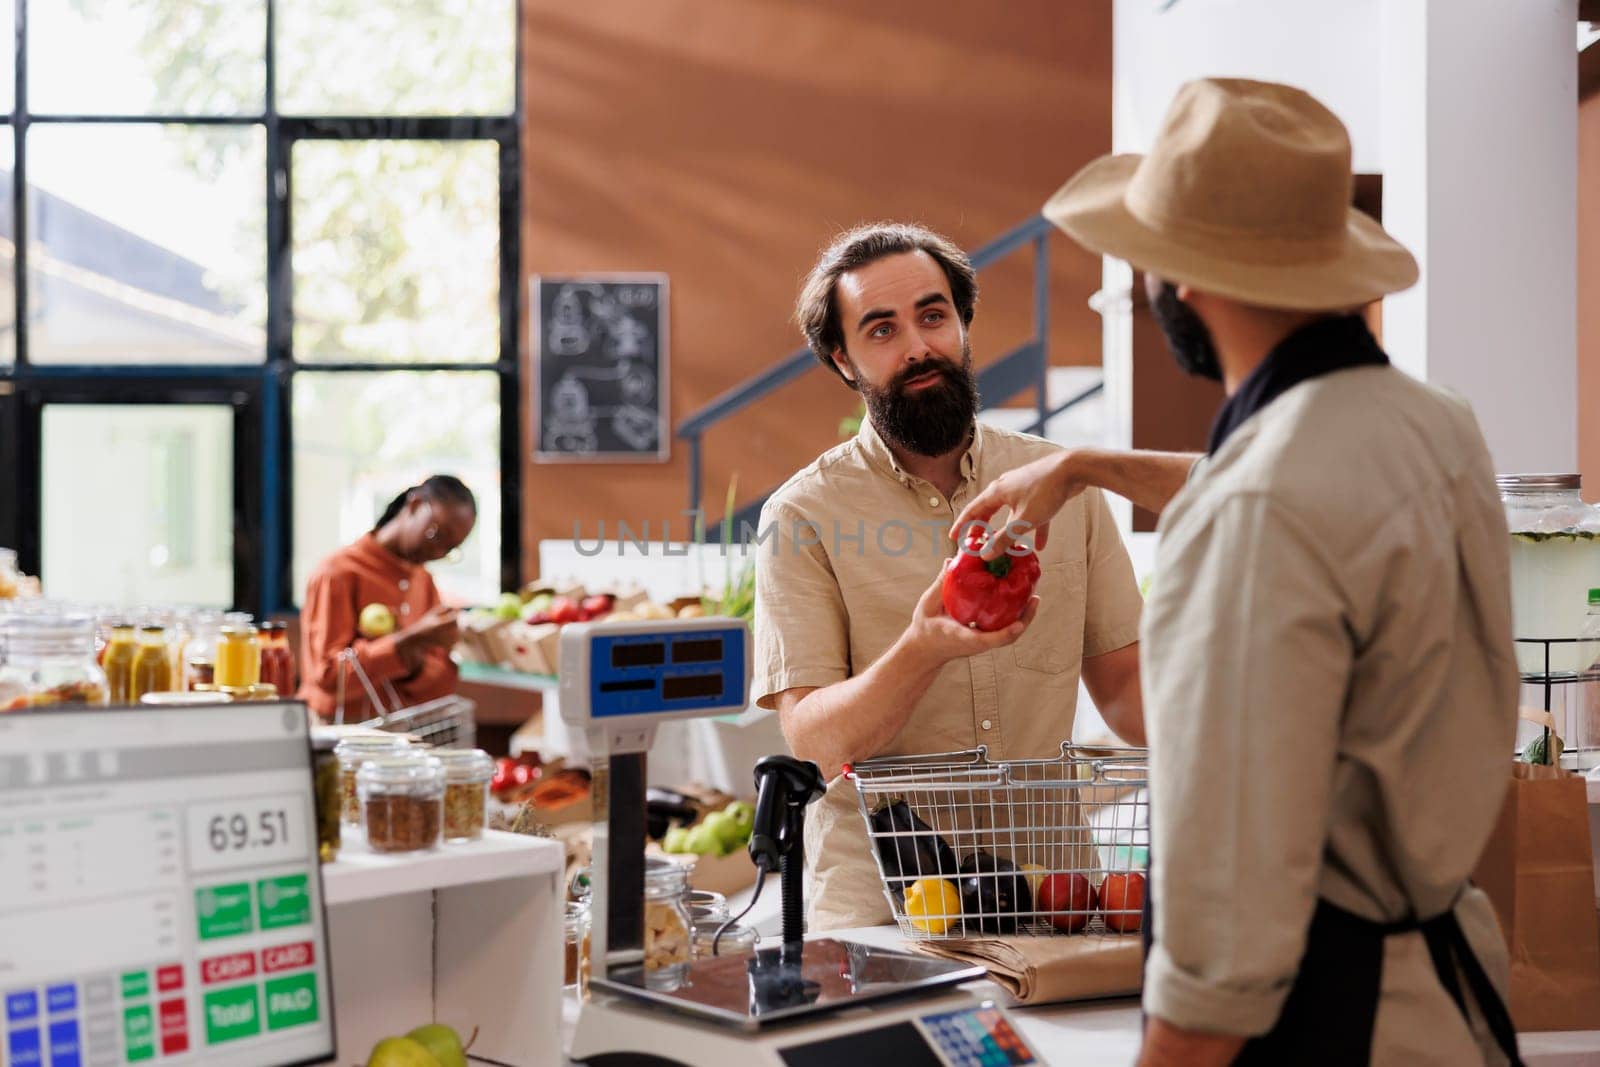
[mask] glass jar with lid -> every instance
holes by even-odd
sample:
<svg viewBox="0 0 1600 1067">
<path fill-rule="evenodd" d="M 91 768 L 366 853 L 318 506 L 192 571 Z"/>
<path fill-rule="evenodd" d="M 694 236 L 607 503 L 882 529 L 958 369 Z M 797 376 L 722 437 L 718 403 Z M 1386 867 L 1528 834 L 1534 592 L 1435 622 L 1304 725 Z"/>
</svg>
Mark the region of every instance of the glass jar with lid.
<svg viewBox="0 0 1600 1067">
<path fill-rule="evenodd" d="M 29 707 L 79 705 L 106 705 L 109 701 L 105 675 L 95 659 L 95 624 L 92 615 L 9 615 L 3 623 L 6 660 L 0 667 L 0 710 L 16 710 Z"/>
<path fill-rule="evenodd" d="M 106 643 L 100 654 L 100 660 L 107 682 L 109 704 L 132 704 L 132 681 L 133 661 L 137 653 L 138 645 L 134 626 L 130 621 L 119 619 L 112 621 Z"/>
<path fill-rule="evenodd" d="M 1511 537 L 1511 566 L 1514 634 L 1519 668 L 1524 674 L 1571 675 L 1580 669 L 1581 646 L 1572 640 L 1580 636 L 1586 618 L 1588 588 L 1600 586 L 1600 507 L 1582 501 L 1580 475 L 1508 475 L 1497 479 Z M 1551 639 L 1563 640 L 1547 646 L 1533 642 Z"/>
<path fill-rule="evenodd" d="M 644 964 L 647 984 L 652 988 L 675 988 L 681 981 L 691 957 L 690 935 L 691 925 L 686 903 L 690 867 L 661 857 L 647 856 L 644 880 Z"/>
<path fill-rule="evenodd" d="M 402 754 L 412 747 L 405 737 L 389 734 L 359 734 L 343 738 L 337 742 L 334 751 L 340 768 L 341 820 L 347 826 L 360 826 L 361 814 L 357 778 L 362 763 L 369 759 Z"/>
<path fill-rule="evenodd" d="M 166 692 L 171 690 L 171 660 L 166 638 L 165 628 L 159 625 L 145 625 L 140 627 L 138 644 L 132 661 L 131 680 L 129 688 L 129 703 L 138 703 L 146 693 Z"/>
<path fill-rule="evenodd" d="M 588 900 L 566 901 L 564 921 L 564 939 L 565 943 L 563 984 L 565 992 L 581 996 L 586 992 L 590 969 L 590 909 Z"/>
<path fill-rule="evenodd" d="M 723 929 L 727 916 L 718 919 L 697 921 L 692 930 L 692 952 L 695 960 L 718 956 L 737 955 L 754 950 L 759 942 L 759 934 L 753 927 L 736 924 L 730 925 Z M 723 931 L 718 939 L 719 930 Z"/>
<path fill-rule="evenodd" d="M 182 683 L 184 688 L 192 690 L 196 685 L 215 686 L 215 659 L 222 621 L 221 613 L 213 611 L 199 611 L 190 620 L 190 635 L 184 644 L 182 652 Z"/>
<path fill-rule="evenodd" d="M 337 736 L 325 728 L 313 727 L 311 733 L 313 753 L 313 773 L 316 803 L 316 819 L 319 860 L 324 863 L 335 861 L 342 844 L 342 807 L 340 762 L 335 752 L 338 741 Z M 202 697 L 206 694 L 188 694 Z"/>
<path fill-rule="evenodd" d="M 260 683 L 261 653 L 258 631 L 252 624 L 225 624 L 221 629 L 216 651 L 214 683 L 225 689 L 243 689 Z"/>
<path fill-rule="evenodd" d="M 482 838 L 486 820 L 488 791 L 495 770 L 495 761 L 482 749 L 438 749 L 429 754 L 441 761 L 445 775 L 444 820 L 443 836 L 446 842 L 462 842 Z"/>
<path fill-rule="evenodd" d="M 404 753 L 365 760 L 356 775 L 367 845 L 372 851 L 386 853 L 427 851 L 440 843 L 443 819 L 444 775 L 441 763 L 419 749 Z"/>
</svg>

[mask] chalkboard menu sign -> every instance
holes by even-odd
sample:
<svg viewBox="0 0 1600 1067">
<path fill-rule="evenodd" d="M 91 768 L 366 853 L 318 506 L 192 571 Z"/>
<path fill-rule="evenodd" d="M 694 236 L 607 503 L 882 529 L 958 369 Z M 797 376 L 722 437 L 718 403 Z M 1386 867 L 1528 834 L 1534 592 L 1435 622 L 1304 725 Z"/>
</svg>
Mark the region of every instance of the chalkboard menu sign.
<svg viewBox="0 0 1600 1067">
<path fill-rule="evenodd" d="M 532 279 L 532 348 L 535 363 L 533 407 L 537 415 L 535 458 L 540 461 L 665 461 L 668 457 L 668 281 L 665 274 L 596 274 Z"/>
</svg>

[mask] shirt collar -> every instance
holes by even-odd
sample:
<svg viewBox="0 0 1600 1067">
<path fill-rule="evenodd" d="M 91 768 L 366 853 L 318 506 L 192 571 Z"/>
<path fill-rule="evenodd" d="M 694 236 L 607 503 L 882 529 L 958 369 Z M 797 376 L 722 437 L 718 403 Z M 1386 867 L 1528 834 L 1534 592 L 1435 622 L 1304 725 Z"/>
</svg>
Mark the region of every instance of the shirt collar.
<svg viewBox="0 0 1600 1067">
<path fill-rule="evenodd" d="M 396 555 L 381 544 L 373 532 L 368 532 L 351 545 L 352 550 L 375 566 L 399 579 L 409 577 L 414 566 Z"/>
<path fill-rule="evenodd" d="M 864 416 L 861 421 L 857 436 L 858 443 L 869 462 L 886 474 L 905 485 L 909 485 L 913 477 L 898 462 L 892 451 L 873 425 L 870 416 Z M 978 476 L 987 428 L 980 422 L 976 422 L 971 442 L 962 457 L 961 469 L 963 480 L 974 481 Z"/>
<path fill-rule="evenodd" d="M 1213 456 L 1240 426 L 1278 397 L 1300 383 L 1345 369 L 1362 366 L 1387 365 L 1389 360 L 1359 315 L 1344 315 L 1315 320 L 1292 333 L 1273 348 L 1220 409 L 1211 430 L 1206 449 Z"/>
</svg>

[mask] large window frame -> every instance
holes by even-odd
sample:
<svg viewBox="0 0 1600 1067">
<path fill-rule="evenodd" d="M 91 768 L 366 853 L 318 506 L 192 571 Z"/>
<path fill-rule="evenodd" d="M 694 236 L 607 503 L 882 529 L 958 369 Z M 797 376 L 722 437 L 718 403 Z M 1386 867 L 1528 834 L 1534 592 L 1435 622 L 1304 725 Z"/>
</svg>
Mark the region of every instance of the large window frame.
<svg viewBox="0 0 1600 1067">
<path fill-rule="evenodd" d="M 512 114 L 500 116 L 434 116 L 282 115 L 276 102 L 276 0 L 266 0 L 265 108 L 262 114 L 229 116 L 33 114 L 27 96 L 28 0 L 16 0 L 14 109 L 0 115 L 0 134 L 15 144 L 12 193 L 16 322 L 15 363 L 0 366 L 0 543 L 15 546 L 23 570 L 38 574 L 41 556 L 42 407 L 51 403 L 229 403 L 235 410 L 234 501 L 234 605 L 264 616 L 290 611 L 299 599 L 293 587 L 293 378 L 297 372 L 495 372 L 499 383 L 501 505 L 500 588 L 516 588 L 521 579 L 521 463 L 518 327 L 520 320 L 520 229 L 522 78 L 522 6 L 516 3 Z M 266 135 L 266 350 L 264 363 L 244 365 L 39 365 L 29 360 L 27 132 L 34 126 L 118 124 L 263 127 Z M 499 181 L 499 352 L 492 362 L 297 362 L 293 350 L 290 159 L 295 142 L 316 140 L 492 141 L 497 145 Z"/>
</svg>

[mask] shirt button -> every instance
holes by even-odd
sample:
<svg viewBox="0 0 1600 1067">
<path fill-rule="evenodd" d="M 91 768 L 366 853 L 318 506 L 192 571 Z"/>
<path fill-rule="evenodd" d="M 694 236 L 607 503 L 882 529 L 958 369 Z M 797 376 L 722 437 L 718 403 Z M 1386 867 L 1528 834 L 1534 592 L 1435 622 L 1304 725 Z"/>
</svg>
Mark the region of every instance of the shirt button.
<svg viewBox="0 0 1600 1067">
<path fill-rule="evenodd" d="M 984 730 L 988 730 L 992 728 L 992 723 L 990 719 L 986 719 L 982 721 L 981 725 Z"/>
<path fill-rule="evenodd" d="M 940 499 L 936 496 L 931 496 L 928 501 L 930 507 L 938 507 L 940 503 Z"/>
<path fill-rule="evenodd" d="M 411 608 L 410 604 L 402 604 L 400 607 L 400 611 L 402 615 L 409 615 Z"/>
<path fill-rule="evenodd" d="M 398 587 L 400 591 L 404 592 L 409 589 L 409 579 L 401 579 L 398 583 Z"/>
</svg>

